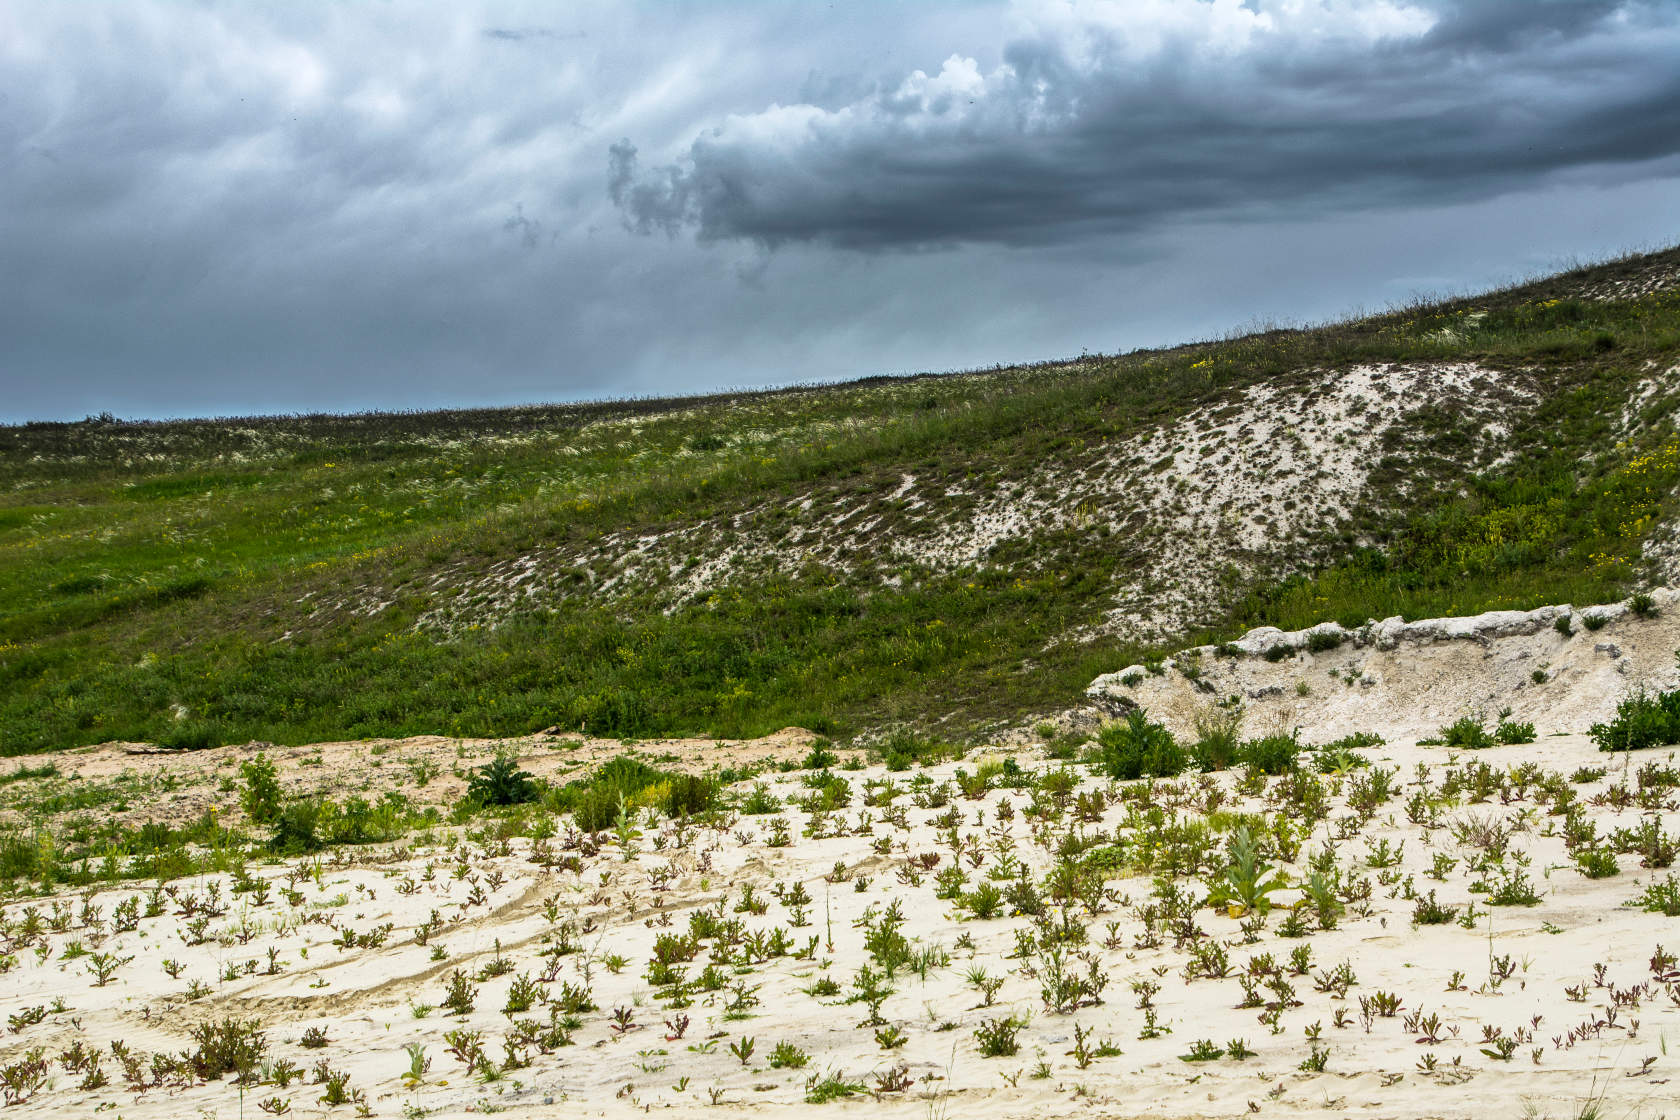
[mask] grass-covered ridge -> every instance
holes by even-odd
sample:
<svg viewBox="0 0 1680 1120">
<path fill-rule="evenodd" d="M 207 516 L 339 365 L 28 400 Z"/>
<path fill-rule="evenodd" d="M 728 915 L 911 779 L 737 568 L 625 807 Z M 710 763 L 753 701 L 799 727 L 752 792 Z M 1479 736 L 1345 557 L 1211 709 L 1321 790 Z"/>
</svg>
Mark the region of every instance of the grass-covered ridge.
<svg viewBox="0 0 1680 1120">
<path fill-rule="evenodd" d="M 892 722 L 950 717 L 962 728 L 1070 701 L 1091 677 L 1137 658 L 1143 645 L 1276 625 L 1617 599 L 1642 579 L 1645 540 L 1675 518 L 1674 368 L 1680 360 L 1680 294 L 1651 280 L 1680 272 L 1680 252 L 1670 250 L 1479 297 L 1346 323 L 1060 365 L 694 399 L 464 412 L 136 423 L 107 420 L 0 428 L 0 752 L 21 753 L 111 739 L 290 742 L 409 733 L 516 734 L 557 723 L 598 733 L 751 735 L 794 723 L 844 735 Z M 1369 473 L 1335 491 L 1340 504 L 1264 498 L 1231 507 L 1231 542 L 1174 526 L 1195 514 L 1194 477 L 1308 494 L 1316 465 L 1337 447 Z M 1270 415 L 1303 416 L 1331 400 L 1320 444 L 1284 429 L 1252 435 L 1260 393 Z M 1340 404 L 1351 370 L 1414 371 L 1376 394 Z M 1205 539 L 1218 580 L 1166 560 L 1188 535 Z M 1451 396 L 1429 396 L 1438 370 L 1469 370 Z M 1153 603 L 1191 601 L 1146 627 Z"/>
</svg>

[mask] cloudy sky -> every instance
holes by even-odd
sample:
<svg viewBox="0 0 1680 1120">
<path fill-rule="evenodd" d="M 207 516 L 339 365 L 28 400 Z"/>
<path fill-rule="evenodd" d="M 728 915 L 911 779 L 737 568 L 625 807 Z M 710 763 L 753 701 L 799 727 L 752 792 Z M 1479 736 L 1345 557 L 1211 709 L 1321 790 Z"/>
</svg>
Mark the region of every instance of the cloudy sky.
<svg viewBox="0 0 1680 1120">
<path fill-rule="evenodd" d="M 1513 279 L 1575 259 L 1680 241 L 1680 4 L 1669 0 L 1062 0 L 806 3 L 193 3 L 0 1 L 0 420 L 429 407 L 671 393 L 980 366 L 1176 342 L 1263 321 L 1303 322 Z"/>
</svg>

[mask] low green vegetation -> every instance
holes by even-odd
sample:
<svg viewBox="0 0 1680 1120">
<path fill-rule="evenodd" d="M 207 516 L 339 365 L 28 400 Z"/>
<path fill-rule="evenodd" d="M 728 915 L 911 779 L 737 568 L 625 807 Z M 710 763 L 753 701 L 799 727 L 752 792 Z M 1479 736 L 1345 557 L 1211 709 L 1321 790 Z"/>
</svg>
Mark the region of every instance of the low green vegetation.
<svg viewBox="0 0 1680 1120">
<path fill-rule="evenodd" d="M 1655 692 L 1639 689 L 1619 702 L 1614 719 L 1608 722 L 1592 725 L 1591 734 L 1601 751 L 1625 751 L 1655 747 L 1680 745 L 1680 690 Z"/>
<path fill-rule="evenodd" d="M 1069 702 L 1095 675 L 1198 640 L 1225 641 L 1245 628 L 1617 600 L 1639 588 L 1641 548 L 1654 527 L 1675 516 L 1680 456 L 1669 395 L 1639 395 L 1648 368 L 1680 353 L 1680 295 L 1666 290 L 1622 301 L 1581 299 L 1582 287 L 1629 270 L 1672 268 L 1673 250 L 1464 300 L 1408 307 L 1368 319 L 1057 365 L 708 398 L 466 412 L 25 425 L 0 429 L 0 754 L 15 755 L 117 739 L 193 747 L 258 740 L 282 744 L 414 734 L 516 735 L 555 725 L 605 736 L 757 735 L 795 724 L 839 737 L 938 720 L 946 738 Z M 1360 507 L 1279 556 L 1234 562 L 1221 586 L 1196 587 L 1196 617 L 1152 650 L 1103 626 L 1118 587 L 1172 582 L 1154 567 L 1155 521 L 1093 514 L 1002 541 L 963 565 L 869 551 L 786 569 L 768 561 L 852 509 L 885 541 L 969 516 L 986 494 L 1029 494 L 1047 469 L 1151 478 L 1168 461 L 1156 436 L 1193 413 L 1216 417 L 1256 385 L 1311 400 L 1329 374 L 1361 363 L 1473 362 L 1502 376 L 1516 422 L 1503 459 L 1478 459 L 1476 436 L 1451 409 L 1423 410 L 1361 452 L 1378 465 Z M 523 607 L 498 605 L 520 564 L 555 562 L 558 590 Z M 626 574 L 647 542 L 665 548 L 653 583 Z M 734 576 L 708 583 L 709 564 L 743 549 Z M 906 475 L 916 479 L 915 500 L 896 496 Z"/>
</svg>

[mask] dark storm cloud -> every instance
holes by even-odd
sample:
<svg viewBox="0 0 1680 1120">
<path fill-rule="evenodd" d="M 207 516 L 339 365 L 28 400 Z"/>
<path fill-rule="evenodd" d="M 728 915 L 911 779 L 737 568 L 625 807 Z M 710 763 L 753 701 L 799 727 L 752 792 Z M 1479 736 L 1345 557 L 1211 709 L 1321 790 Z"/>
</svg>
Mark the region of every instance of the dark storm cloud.
<svg viewBox="0 0 1680 1120">
<path fill-rule="evenodd" d="M 768 246 L 810 242 L 864 250 L 973 243 L 1040 245 L 1137 232 L 1191 216 L 1290 217 L 1328 207 L 1362 209 L 1466 202 L 1533 185 L 1549 174 L 1590 165 L 1639 166 L 1680 151 L 1680 4 L 1481 0 L 1426 8 L 1377 3 L 1336 5 L 1133 4 L 1072 11 L 1049 5 L 1026 33 L 1007 42 L 989 70 L 962 56 L 834 109 L 795 103 L 726 118 L 695 136 L 678 159 L 648 166 L 629 139 L 608 150 L 609 195 L 630 228 L 642 233 L 692 227 L 702 241 L 742 239 Z"/>
<path fill-rule="evenodd" d="M 151 0 L 98 4 L 0 0 L 0 422 L 114 412 L 126 416 L 449 406 L 676 392 L 979 365 L 1173 342 L 1262 316 L 1314 317 L 1440 285 L 1473 285 L 1582 255 L 1672 238 L 1680 225 L 1680 158 L 1655 169 L 1628 159 L 1672 149 L 1677 8 L 1522 3 L 1422 11 L 1397 0 L 918 0 L 914 3 L 682 4 L 620 0 L 236 4 Z M 833 246 L 940 246 L 948 252 L 837 252 Z"/>
</svg>

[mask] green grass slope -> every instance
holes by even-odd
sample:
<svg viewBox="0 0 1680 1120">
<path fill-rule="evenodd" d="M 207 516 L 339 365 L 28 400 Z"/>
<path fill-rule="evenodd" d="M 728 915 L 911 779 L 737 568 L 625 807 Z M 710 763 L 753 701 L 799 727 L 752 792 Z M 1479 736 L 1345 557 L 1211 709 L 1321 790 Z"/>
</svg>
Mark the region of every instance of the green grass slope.
<svg viewBox="0 0 1680 1120">
<path fill-rule="evenodd" d="M 1158 646 L 1232 634 L 1243 628 L 1614 599 L 1661 573 L 1647 554 L 1676 521 L 1680 249 L 1574 271 L 1521 287 L 1329 326 L 1027 368 L 688 399 L 456 412 L 28 425 L 0 429 L 0 754 L 20 754 L 120 738 L 191 746 L 254 739 L 284 742 L 406 734 L 514 735 L 554 724 L 625 736 L 684 733 L 748 736 L 795 723 L 843 736 L 902 721 L 937 724 L 951 736 L 1074 701 L 1087 681 Z M 1385 424 L 1370 423 L 1355 384 L 1390 385 Z M 1327 448 L 1359 467 L 1351 482 L 1321 467 Z M 1194 519 L 1213 510 L 1234 528 L 1228 541 Z M 1277 419 L 1320 415 L 1312 440 Z"/>
</svg>

